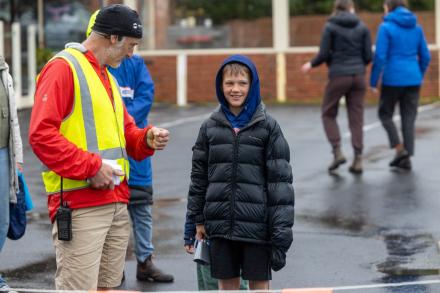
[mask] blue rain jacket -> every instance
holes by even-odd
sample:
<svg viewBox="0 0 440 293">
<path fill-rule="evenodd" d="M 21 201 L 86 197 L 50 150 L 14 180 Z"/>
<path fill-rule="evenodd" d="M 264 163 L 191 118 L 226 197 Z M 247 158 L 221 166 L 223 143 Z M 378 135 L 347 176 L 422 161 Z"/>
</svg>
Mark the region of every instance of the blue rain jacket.
<svg viewBox="0 0 440 293">
<path fill-rule="evenodd" d="M 431 58 L 421 26 L 417 24 L 417 19 L 415 15 L 405 7 L 398 7 L 384 17 L 384 20 L 379 29 L 376 42 L 376 50 L 371 74 L 370 85 L 377 88 L 378 81 L 382 76 L 382 85 L 389 86 L 416 86 L 421 85 L 424 74 L 429 64 Z"/>
<path fill-rule="evenodd" d="M 147 126 L 147 117 L 150 111 L 153 102 L 154 94 L 154 85 L 151 77 L 142 57 L 138 55 L 133 55 L 132 57 L 124 59 L 118 68 L 114 68 L 108 67 L 110 72 L 117 80 L 121 90 L 121 94 L 129 114 L 134 118 L 136 125 L 140 128 Z M 130 172 L 129 185 L 144 186 L 152 186 L 152 177 L 151 158 L 149 157 L 141 161 L 136 161 L 129 156 L 130 168 Z"/>
</svg>

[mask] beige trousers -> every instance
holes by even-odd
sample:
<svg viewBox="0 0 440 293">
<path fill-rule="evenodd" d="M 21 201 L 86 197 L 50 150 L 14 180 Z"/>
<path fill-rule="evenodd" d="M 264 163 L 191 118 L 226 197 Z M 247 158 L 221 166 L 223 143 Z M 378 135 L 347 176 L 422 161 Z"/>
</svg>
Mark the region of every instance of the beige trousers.
<svg viewBox="0 0 440 293">
<path fill-rule="evenodd" d="M 119 286 L 121 282 L 124 267 L 126 251 L 130 232 L 129 219 L 127 209 L 127 205 L 122 203 L 113 203 L 106 205 L 87 208 L 75 209 L 72 213 L 72 241 L 62 241 L 58 240 L 57 226 L 55 221 L 53 226 L 52 235 L 56 253 L 56 259 L 57 267 L 55 279 L 56 290 L 95 290 L 99 287 L 107 288 L 111 288 Z"/>
</svg>

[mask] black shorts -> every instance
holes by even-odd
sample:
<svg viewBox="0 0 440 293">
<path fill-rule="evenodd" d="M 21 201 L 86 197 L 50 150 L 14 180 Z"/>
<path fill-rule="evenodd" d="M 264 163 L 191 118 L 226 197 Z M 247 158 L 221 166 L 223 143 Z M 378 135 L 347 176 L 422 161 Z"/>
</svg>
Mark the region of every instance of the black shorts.
<svg viewBox="0 0 440 293">
<path fill-rule="evenodd" d="M 229 240 L 221 238 L 210 239 L 211 274 L 215 279 L 226 279 L 235 278 L 240 276 L 240 272 L 243 279 L 259 281 L 271 280 L 271 266 L 270 262 L 271 256 L 271 251 L 268 245 Z"/>
</svg>

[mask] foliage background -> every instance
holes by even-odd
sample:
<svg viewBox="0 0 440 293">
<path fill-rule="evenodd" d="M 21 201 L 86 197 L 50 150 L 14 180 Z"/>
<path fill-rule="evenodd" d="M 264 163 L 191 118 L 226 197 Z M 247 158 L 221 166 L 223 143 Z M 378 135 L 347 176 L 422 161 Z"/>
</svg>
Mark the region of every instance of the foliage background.
<svg viewBox="0 0 440 293">
<path fill-rule="evenodd" d="M 262 17 L 270 17 L 272 14 L 272 5 L 270 0 L 174 0 L 174 6 L 175 16 L 180 17 L 194 16 L 197 17 L 210 17 L 216 25 L 220 24 L 232 19 L 254 19 Z M 302 15 L 325 14 L 330 14 L 333 7 L 334 0 L 320 0 L 316 1 L 304 0 L 289 0 L 290 6 L 290 15 Z M 354 0 L 357 11 L 382 12 L 383 0 Z M 410 9 L 417 11 L 424 10 L 433 10 L 435 5 L 435 0 L 409 0 Z"/>
</svg>

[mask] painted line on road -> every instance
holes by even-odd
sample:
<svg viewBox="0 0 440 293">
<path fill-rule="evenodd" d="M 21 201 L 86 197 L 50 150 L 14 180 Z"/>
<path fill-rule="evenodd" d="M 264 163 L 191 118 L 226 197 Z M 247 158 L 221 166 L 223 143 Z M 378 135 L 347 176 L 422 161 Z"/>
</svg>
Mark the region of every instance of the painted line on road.
<svg viewBox="0 0 440 293">
<path fill-rule="evenodd" d="M 203 120 L 209 117 L 210 116 L 210 112 L 209 114 L 198 115 L 189 117 L 183 118 L 168 122 L 161 123 L 157 125 L 157 127 L 164 128 L 168 128 L 181 125 L 187 123 Z"/>
<path fill-rule="evenodd" d="M 438 108 L 440 103 L 438 102 L 433 102 L 435 103 L 425 105 L 418 107 L 418 113 L 420 113 L 424 112 Z M 363 131 L 366 132 L 372 130 L 381 126 L 381 122 L 380 121 L 376 121 L 376 122 L 366 125 L 363 127 Z M 350 131 L 346 131 L 343 135 L 343 138 L 349 138 L 352 136 L 351 135 Z M 396 121 L 400 121 L 401 117 L 400 115 L 396 115 L 393 117 L 393 121 L 398 122 Z"/>
<path fill-rule="evenodd" d="M 368 285 L 350 286 L 334 287 L 333 290 L 335 291 L 352 290 L 369 289 L 378 288 L 399 287 L 410 286 L 423 285 L 427 285 L 440 284 L 440 280 L 426 280 L 424 281 L 405 282 L 395 283 L 388 283 L 376 284 Z"/>
<path fill-rule="evenodd" d="M 371 289 L 380 288 L 385 288 L 404 287 L 408 286 L 431 285 L 440 284 L 440 280 L 426 280 L 422 281 L 405 282 L 395 283 L 386 283 L 366 285 L 344 286 L 329 288 L 293 288 L 289 289 L 273 290 L 265 290 L 265 292 L 274 293 L 330 293 L 338 291 L 353 290 Z M 10 291 L 13 290 L 20 292 L 50 293 L 71 292 L 93 292 L 89 291 L 80 290 L 76 291 L 62 290 L 29 289 L 19 288 L 11 288 Z M 163 293 L 170 293 L 174 292 L 179 293 L 194 293 L 198 291 L 196 290 L 192 291 L 163 291 Z M 134 292 L 142 292 L 140 291 L 129 291 L 119 290 L 117 291 L 107 291 L 110 292 L 119 292 L 123 293 Z M 261 290 L 248 290 L 248 292 L 261 292 Z M 243 291 L 228 291 L 231 293 L 240 293 Z M 215 290 L 216 291 L 206 291 L 207 293 L 212 292 L 219 292 Z M 149 291 L 143 291 L 146 293 Z"/>
</svg>

